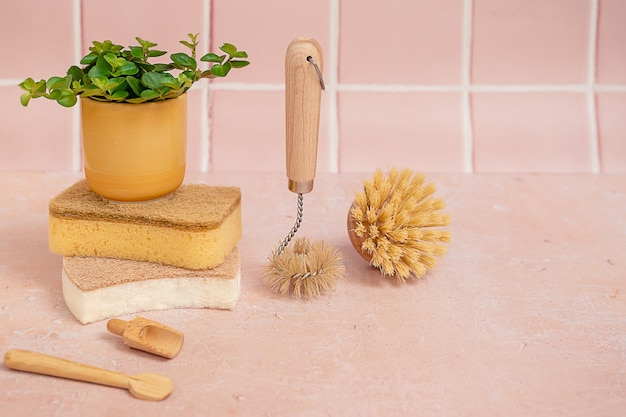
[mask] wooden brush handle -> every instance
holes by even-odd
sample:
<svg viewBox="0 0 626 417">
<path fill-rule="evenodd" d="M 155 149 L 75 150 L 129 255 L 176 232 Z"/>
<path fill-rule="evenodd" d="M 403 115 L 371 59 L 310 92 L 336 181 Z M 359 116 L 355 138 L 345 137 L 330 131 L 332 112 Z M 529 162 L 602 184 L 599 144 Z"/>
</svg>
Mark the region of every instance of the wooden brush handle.
<svg viewBox="0 0 626 417">
<path fill-rule="evenodd" d="M 39 353 L 14 349 L 9 351 L 5 354 L 4 361 L 7 366 L 12 369 L 88 382 L 120 388 L 128 388 L 129 382 L 129 377 L 123 374 L 82 364 L 59 358 Z"/>
<path fill-rule="evenodd" d="M 288 47 L 285 60 L 285 91 L 286 119 L 286 167 L 290 191 L 297 193 L 309 193 L 313 188 L 313 183 L 316 171 L 317 147 L 319 128 L 321 93 L 322 89 L 319 76 L 313 63 L 309 61 L 309 57 L 313 58 L 321 73 L 323 66 L 323 59 L 321 47 L 314 39 L 306 38 L 299 38 L 292 41 Z"/>
</svg>

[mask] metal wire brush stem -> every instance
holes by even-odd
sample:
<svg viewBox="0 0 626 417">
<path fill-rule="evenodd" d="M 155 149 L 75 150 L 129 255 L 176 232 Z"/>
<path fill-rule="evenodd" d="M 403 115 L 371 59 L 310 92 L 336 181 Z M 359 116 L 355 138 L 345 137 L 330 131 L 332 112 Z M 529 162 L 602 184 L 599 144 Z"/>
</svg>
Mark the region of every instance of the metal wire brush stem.
<svg viewBox="0 0 626 417">
<path fill-rule="evenodd" d="M 284 251 L 284 250 L 295 235 L 301 224 L 303 216 L 303 194 L 299 193 L 297 197 L 297 214 L 295 223 L 288 235 L 277 249 L 274 254 L 274 256 L 277 256 Z"/>
</svg>

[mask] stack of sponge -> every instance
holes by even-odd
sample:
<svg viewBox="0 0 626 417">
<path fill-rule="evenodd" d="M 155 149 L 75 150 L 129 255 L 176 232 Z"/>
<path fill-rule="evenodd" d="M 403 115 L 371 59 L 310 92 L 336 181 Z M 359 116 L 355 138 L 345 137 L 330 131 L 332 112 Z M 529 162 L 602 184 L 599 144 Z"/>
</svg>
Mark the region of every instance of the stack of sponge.
<svg viewBox="0 0 626 417">
<path fill-rule="evenodd" d="M 198 184 L 183 185 L 173 193 L 158 200 L 135 203 L 109 201 L 92 192 L 85 180 L 81 180 L 52 199 L 49 205 L 49 247 L 52 252 L 63 255 L 62 286 L 65 303 L 76 318 L 83 323 L 141 311 L 180 308 L 209 308 L 232 309 L 238 300 L 240 281 L 240 260 L 237 245 L 242 235 L 241 216 L 241 193 L 239 188 Z"/>
</svg>

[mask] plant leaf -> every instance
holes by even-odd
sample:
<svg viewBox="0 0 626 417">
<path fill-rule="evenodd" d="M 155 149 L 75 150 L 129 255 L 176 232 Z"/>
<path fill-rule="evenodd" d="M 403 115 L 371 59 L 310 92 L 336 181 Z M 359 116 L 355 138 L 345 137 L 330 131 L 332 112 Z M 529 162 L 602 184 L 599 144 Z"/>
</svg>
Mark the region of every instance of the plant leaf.
<svg viewBox="0 0 626 417">
<path fill-rule="evenodd" d="M 82 97 L 101 96 L 105 93 L 100 89 L 92 85 L 87 87 L 86 87 L 83 93 L 82 92 Z"/>
<path fill-rule="evenodd" d="M 156 66 L 151 64 L 140 62 L 137 63 L 137 64 L 140 68 L 146 72 L 149 72 L 154 71 L 155 67 Z"/>
<path fill-rule="evenodd" d="M 236 54 L 237 53 L 237 49 L 235 45 L 228 43 L 224 43 L 220 48 L 222 51 L 232 56 Z"/>
<path fill-rule="evenodd" d="M 151 100 L 159 97 L 161 95 L 156 91 L 151 89 L 147 89 L 143 91 L 142 90 L 141 97 L 147 100 Z"/>
<path fill-rule="evenodd" d="M 111 73 L 111 66 L 106 60 L 103 56 L 99 56 L 97 60 L 95 65 L 89 70 L 88 74 L 90 78 L 98 76 L 108 77 Z"/>
<path fill-rule="evenodd" d="M 105 90 L 112 94 L 116 91 L 121 90 L 126 90 L 126 84 L 127 86 L 126 79 L 123 77 L 117 77 L 119 78 L 115 78 L 109 79 L 105 87 Z"/>
<path fill-rule="evenodd" d="M 206 62 L 222 63 L 225 57 L 224 55 L 220 56 L 216 54 L 211 52 L 212 53 L 208 53 L 200 58 L 201 61 Z"/>
<path fill-rule="evenodd" d="M 98 55 L 92 52 L 87 55 L 86 55 L 80 60 L 80 64 L 84 65 L 88 65 L 92 64 L 97 60 L 98 56 Z"/>
<path fill-rule="evenodd" d="M 102 91 L 106 91 L 106 86 L 108 82 L 108 78 L 105 76 L 96 76 L 90 78 L 94 86 L 95 86 Z"/>
<path fill-rule="evenodd" d="M 179 80 L 174 77 L 170 74 L 166 74 L 160 81 L 161 86 L 170 88 L 175 89 L 176 89 L 180 88 L 180 84 Z"/>
<path fill-rule="evenodd" d="M 137 66 L 134 62 L 126 61 L 121 67 L 121 74 L 124 75 L 134 75 L 138 73 L 139 72 L 139 68 Z"/>
<path fill-rule="evenodd" d="M 238 58 L 248 58 L 248 54 L 244 51 L 237 51 L 236 53 L 232 55 L 233 57 Z"/>
<path fill-rule="evenodd" d="M 143 39 L 139 37 L 134 38 L 136 39 L 141 46 L 145 49 L 151 48 L 152 47 L 157 46 L 157 44 Z"/>
<path fill-rule="evenodd" d="M 33 90 L 31 91 L 38 94 L 42 94 L 46 92 L 46 84 L 45 80 L 41 80 L 35 84 Z"/>
<path fill-rule="evenodd" d="M 135 95 L 140 96 L 143 89 L 141 84 L 140 81 L 136 78 L 131 76 L 127 76 L 126 79 L 127 82 L 130 87 L 135 94 Z"/>
<path fill-rule="evenodd" d="M 20 97 L 20 101 L 23 106 L 27 106 L 32 96 L 31 93 L 27 92 L 24 92 Z"/>
<path fill-rule="evenodd" d="M 106 78 L 109 74 L 110 76 L 110 71 L 102 68 L 100 67 L 94 66 L 89 70 L 88 74 L 89 78 L 93 80 L 93 79 L 98 77 L 102 77 Z"/>
<path fill-rule="evenodd" d="M 111 98 L 112 99 L 116 101 L 121 101 L 125 99 L 129 94 L 129 92 L 124 90 L 119 90 L 121 91 L 116 91 L 110 96 Z"/>
<path fill-rule="evenodd" d="M 196 60 L 191 57 L 185 53 L 175 53 L 170 56 L 173 62 L 177 65 L 183 68 L 187 68 L 195 70 L 197 66 Z"/>
<path fill-rule="evenodd" d="M 150 50 L 147 52 L 147 56 L 150 57 L 158 57 L 166 54 L 167 53 L 166 51 L 154 50 Z"/>
<path fill-rule="evenodd" d="M 63 91 L 58 89 L 52 91 L 48 94 L 45 94 L 44 96 L 49 99 L 54 100 L 58 100 L 62 95 Z"/>
<path fill-rule="evenodd" d="M 61 105 L 65 107 L 71 107 L 75 105 L 77 101 L 77 98 L 75 94 L 70 90 L 65 90 L 57 100 L 57 102 Z"/>
<path fill-rule="evenodd" d="M 109 65 L 110 65 L 112 70 L 113 70 L 122 66 L 126 61 L 124 58 L 118 57 L 112 53 L 107 53 L 109 54 L 104 55 L 104 58 Z"/>
<path fill-rule="evenodd" d="M 233 68 L 242 68 L 250 64 L 250 62 L 249 61 L 237 60 L 233 60 L 229 61 Z"/>
<path fill-rule="evenodd" d="M 130 53 L 131 53 L 133 57 L 140 59 L 143 58 L 143 50 L 141 47 L 137 46 L 134 46 L 130 47 Z"/>
<path fill-rule="evenodd" d="M 75 66 L 71 66 L 68 70 L 66 75 L 71 76 L 71 80 L 74 81 L 82 82 L 84 75 L 85 75 L 83 71 L 79 67 Z"/>
<path fill-rule="evenodd" d="M 21 88 L 27 91 L 30 91 L 35 87 L 36 83 L 33 78 L 29 78 L 31 77 L 25 79 L 25 80 L 18 84 Z"/>
<path fill-rule="evenodd" d="M 222 65 L 218 64 L 215 65 L 210 68 L 211 72 L 215 75 L 219 77 L 225 77 L 228 73 L 232 67 L 230 63 L 227 62 Z"/>
<path fill-rule="evenodd" d="M 160 72 L 162 73 L 170 70 L 174 68 L 174 66 L 169 64 L 158 63 L 153 65 L 151 71 L 154 72 Z"/>
<path fill-rule="evenodd" d="M 143 84 L 150 89 L 155 90 L 159 90 L 161 87 L 161 80 L 164 74 L 158 73 L 149 72 L 144 74 L 141 78 Z"/>
<path fill-rule="evenodd" d="M 64 78 L 56 76 L 54 76 L 47 80 L 46 85 L 46 86 L 48 90 L 59 89 L 64 89 L 69 88 L 69 79 Z"/>
</svg>

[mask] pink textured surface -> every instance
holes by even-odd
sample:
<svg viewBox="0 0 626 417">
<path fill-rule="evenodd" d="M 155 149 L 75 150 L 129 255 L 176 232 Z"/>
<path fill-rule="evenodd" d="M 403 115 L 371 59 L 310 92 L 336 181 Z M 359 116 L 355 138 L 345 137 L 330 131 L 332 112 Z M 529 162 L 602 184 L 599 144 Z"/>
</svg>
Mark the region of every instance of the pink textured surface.
<svg viewBox="0 0 626 417">
<path fill-rule="evenodd" d="M 0 172 L 0 235 L 0 283 L 0 346 L 2 354 L 12 348 L 32 350 L 127 373 L 158 372 L 174 380 L 174 391 L 167 400 L 156 404 L 135 399 L 123 390 L 13 371 L 0 364 L 0 414 L 14 417 L 98 415 L 204 416 L 209 414 L 253 416 L 376 415 L 518 416 L 591 415 L 598 417 L 618 417 L 626 407 L 626 376 L 624 358 L 626 351 L 626 251 L 626 178 L 622 175 L 431 175 L 452 216 L 453 243 L 437 268 L 420 281 L 400 286 L 369 267 L 350 246 L 344 223 L 353 194 L 367 177 L 360 174 L 319 175 L 315 190 L 305 197 L 305 217 L 299 235 L 326 241 L 344 252 L 347 273 L 334 292 L 307 302 L 274 295 L 263 285 L 258 271 L 294 222 L 296 197 L 287 190 L 283 175 L 223 173 L 190 176 L 189 181 L 241 186 L 244 235 L 239 246 L 242 258 L 242 294 L 234 311 L 182 310 L 147 312 L 140 315 L 184 331 L 185 341 L 179 356 L 170 361 L 125 347 L 118 337 L 107 332 L 105 321 L 81 326 L 67 310 L 62 299 L 60 280 L 61 258 L 47 250 L 47 200 L 79 178 L 78 174 Z"/>
<path fill-rule="evenodd" d="M 136 35 L 155 41 L 166 50 L 179 49 L 178 41 L 189 32 L 201 32 L 201 53 L 230 41 L 249 52 L 252 65 L 223 79 L 195 86 L 189 117 L 189 171 L 194 172 L 282 172 L 284 111 L 282 100 L 284 53 L 289 42 L 300 35 L 316 38 L 324 49 L 326 90 L 323 106 L 318 172 L 368 172 L 391 161 L 433 172 L 626 172 L 626 157 L 622 151 L 624 134 L 610 127 L 625 116 L 624 110 L 614 107 L 604 95 L 623 94 L 626 88 L 626 55 L 622 52 L 625 38 L 626 3 L 620 0 L 473 0 L 457 1 L 393 0 L 382 5 L 369 0 L 316 1 L 311 0 L 251 2 L 243 0 L 198 0 L 185 5 L 184 19 L 174 15 L 165 0 L 109 1 L 105 7 L 97 2 L 24 0 L 3 5 L 0 33 L 12 41 L 0 47 L 10 58 L 0 69 L 0 138 L 0 170 L 81 170 L 80 145 L 78 113 L 60 110 L 55 103 L 38 103 L 24 112 L 18 103 L 19 89 L 14 85 L 29 75 L 38 78 L 61 74 L 83 54 L 93 39 L 111 38 L 121 43 L 132 42 Z M 550 108 L 519 96 L 568 95 L 570 100 L 549 100 Z M 483 100 L 474 98 L 484 93 L 493 111 L 486 112 Z M 536 123 L 528 120 L 540 107 L 545 110 Z M 382 131 L 391 133 L 391 147 L 381 140 Z M 101 17 L 117 11 L 114 23 Z"/>
</svg>

